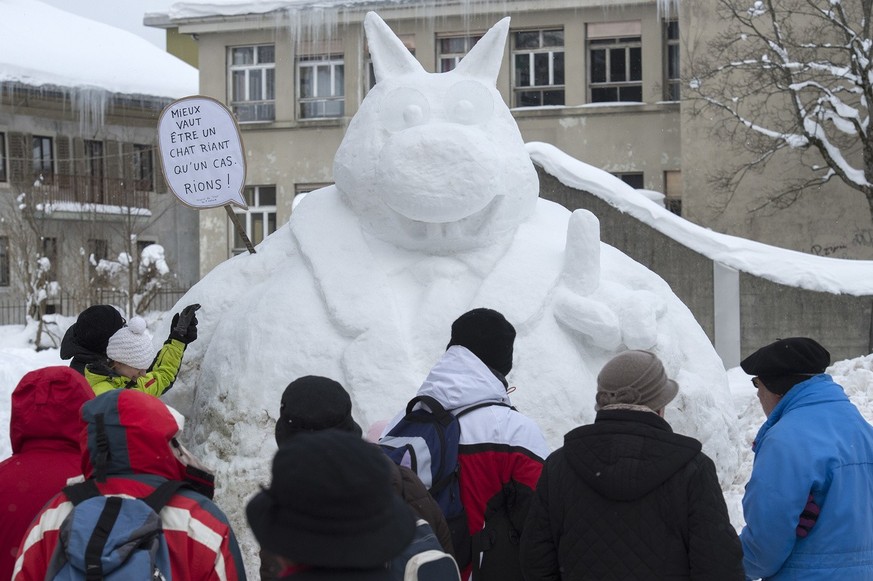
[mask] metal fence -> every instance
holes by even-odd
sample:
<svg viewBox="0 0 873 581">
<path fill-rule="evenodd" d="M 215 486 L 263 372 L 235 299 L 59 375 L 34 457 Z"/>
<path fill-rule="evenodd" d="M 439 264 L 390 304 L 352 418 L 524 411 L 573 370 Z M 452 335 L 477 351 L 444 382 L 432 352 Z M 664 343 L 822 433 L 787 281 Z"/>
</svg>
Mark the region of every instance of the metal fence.
<svg viewBox="0 0 873 581">
<path fill-rule="evenodd" d="M 125 293 L 109 289 L 93 289 L 91 297 L 84 298 L 64 293 L 47 301 L 46 308 L 46 314 L 57 314 L 67 316 L 76 316 L 87 307 L 94 304 L 111 304 L 125 313 L 127 304 L 127 297 Z M 24 300 L 0 300 L 0 325 L 26 324 L 27 307 Z M 182 296 L 186 293 L 188 289 L 170 289 L 160 289 L 147 310 L 163 312 L 171 309 Z"/>
</svg>

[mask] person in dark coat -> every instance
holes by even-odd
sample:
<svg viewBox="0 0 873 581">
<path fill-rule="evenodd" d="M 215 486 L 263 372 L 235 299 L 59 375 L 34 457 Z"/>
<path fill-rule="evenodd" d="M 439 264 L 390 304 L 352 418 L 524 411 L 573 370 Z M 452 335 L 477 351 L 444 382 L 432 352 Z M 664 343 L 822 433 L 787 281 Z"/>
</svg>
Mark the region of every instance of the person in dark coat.
<svg viewBox="0 0 873 581">
<path fill-rule="evenodd" d="M 84 377 L 69 367 L 51 366 L 29 372 L 22 377 L 11 396 L 11 413 L 9 431 L 13 455 L 0 463 L 0 524 L 0 579 L 11 579 L 16 555 L 23 536 L 31 522 L 47 502 L 64 487 L 68 479 L 82 474 L 79 438 L 85 424 L 80 417 L 80 409 L 84 403 L 94 398 L 94 393 Z"/>
<path fill-rule="evenodd" d="M 273 460 L 271 486 L 255 496 L 245 508 L 248 522 L 261 547 L 278 556 L 281 566 L 280 579 L 309 580 L 390 581 L 393 573 L 384 565 L 412 542 L 416 527 L 414 513 L 391 488 L 389 467 L 379 449 L 353 434 L 333 429 L 297 434 L 281 445 Z"/>
<path fill-rule="evenodd" d="M 275 428 L 276 442 L 280 447 L 298 434 L 332 429 L 350 433 L 360 438 L 363 430 L 353 419 L 351 398 L 341 384 L 329 378 L 318 376 L 304 376 L 293 381 L 287 386 L 282 396 L 280 407 L 280 415 Z M 410 469 L 398 466 L 385 455 L 384 459 L 390 473 L 392 488 L 420 518 L 425 520 L 433 531 L 444 551 L 451 554 L 452 544 L 449 529 L 440 508 L 416 474 Z M 278 577 L 281 567 L 277 556 L 262 548 L 260 555 L 261 559 L 260 574 L 262 581 L 270 581 Z"/>
<path fill-rule="evenodd" d="M 87 364 L 102 362 L 107 358 L 106 351 L 109 338 L 125 325 L 125 320 L 115 308 L 109 305 L 92 305 L 80 313 L 75 323 L 69 327 L 62 340 L 60 350 L 60 357 L 64 360 L 71 359 L 69 366 L 84 376 Z"/>
<path fill-rule="evenodd" d="M 521 539 L 521 562 L 526 581 L 690 579 L 705 581 L 743 580 L 742 553 L 738 536 L 731 524 L 713 461 L 702 452 L 699 440 L 673 433 L 663 416 L 665 406 L 677 395 L 678 385 L 668 377 L 656 354 L 634 350 L 621 353 L 606 364 L 597 378 L 596 408 L 598 412 L 594 424 L 578 427 L 565 435 L 564 447 L 549 456 L 536 489 Z"/>
</svg>

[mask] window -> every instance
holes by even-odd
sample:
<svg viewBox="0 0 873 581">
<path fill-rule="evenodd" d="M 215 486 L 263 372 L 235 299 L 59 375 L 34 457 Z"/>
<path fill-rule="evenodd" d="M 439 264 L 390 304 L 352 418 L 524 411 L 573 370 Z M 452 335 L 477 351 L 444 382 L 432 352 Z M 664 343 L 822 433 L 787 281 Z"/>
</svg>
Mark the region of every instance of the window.
<svg viewBox="0 0 873 581">
<path fill-rule="evenodd" d="M 246 234 L 253 245 L 259 244 L 267 236 L 276 230 L 276 186 L 251 186 L 245 188 L 244 195 L 246 202 L 249 207 L 247 211 L 235 208 L 235 212 L 239 215 L 245 227 Z M 233 254 L 238 254 L 246 251 L 247 249 L 244 241 L 232 224 L 233 234 Z"/>
<path fill-rule="evenodd" d="M 679 35 L 679 24 L 677 20 L 672 20 L 664 22 L 665 50 L 665 84 L 664 99 L 670 101 L 680 101 L 680 58 Z"/>
<path fill-rule="evenodd" d="M 47 280 L 57 280 L 57 268 L 56 270 L 58 256 L 57 251 L 57 239 L 52 237 L 46 237 L 42 239 L 42 255 L 49 260 L 50 264 L 47 274 Z"/>
<path fill-rule="evenodd" d="M 521 31 L 513 33 L 514 93 L 516 107 L 531 107 L 547 105 L 564 105 L 564 36 L 563 29 Z"/>
<path fill-rule="evenodd" d="M 670 211 L 677 215 L 682 216 L 682 206 L 683 184 L 681 171 L 675 170 L 673 171 L 664 171 L 665 197 L 665 207 Z"/>
<path fill-rule="evenodd" d="M 154 191 L 154 170 L 151 146 L 139 144 L 134 144 L 132 161 L 135 184 L 135 189 L 139 191 Z"/>
<path fill-rule="evenodd" d="M 634 172 L 632 173 L 618 173 L 614 175 L 620 179 L 625 183 L 635 189 L 644 189 L 644 174 L 641 172 Z"/>
<path fill-rule="evenodd" d="M 272 121 L 275 117 L 275 45 L 261 45 L 257 46 L 235 47 L 230 49 L 230 65 L 231 107 L 239 122 L 253 122 Z"/>
<path fill-rule="evenodd" d="M 32 138 L 32 163 L 33 177 L 43 183 L 52 183 L 54 175 L 54 162 L 52 137 L 38 136 L 34 135 Z"/>
<path fill-rule="evenodd" d="M 0 238 L 0 286 L 7 287 L 5 286 L 10 286 L 10 268 L 9 245 L 9 237 L 4 236 Z"/>
<path fill-rule="evenodd" d="M 299 114 L 302 119 L 343 117 L 344 113 L 344 62 L 341 56 L 317 56 L 299 57 L 298 62 L 298 91 L 300 110 Z"/>
<path fill-rule="evenodd" d="M 104 203 L 104 185 L 103 180 L 104 172 L 103 141 L 85 140 L 84 142 L 86 175 L 87 177 L 86 184 L 88 196 L 88 201 L 94 203 Z"/>
<path fill-rule="evenodd" d="M 441 73 L 450 71 L 454 69 L 460 61 L 478 41 L 483 35 L 476 35 L 474 36 L 458 36 L 441 38 L 437 39 L 437 72 Z"/>
<path fill-rule="evenodd" d="M 588 24 L 590 102 L 596 103 L 605 102 L 642 102 L 642 54 L 640 21 L 630 22 Z"/>
<path fill-rule="evenodd" d="M 105 260 L 108 256 L 108 241 L 103 239 L 89 239 L 88 242 L 89 258 L 89 262 L 93 262 L 93 264 L 99 263 L 100 260 Z"/>
<path fill-rule="evenodd" d="M 0 132 L 0 182 L 4 182 L 7 181 L 6 144 L 5 137 L 5 133 Z M 1 281 L 0 286 L 4 286 Z M 8 239 L 7 242 L 8 245 Z"/>
</svg>

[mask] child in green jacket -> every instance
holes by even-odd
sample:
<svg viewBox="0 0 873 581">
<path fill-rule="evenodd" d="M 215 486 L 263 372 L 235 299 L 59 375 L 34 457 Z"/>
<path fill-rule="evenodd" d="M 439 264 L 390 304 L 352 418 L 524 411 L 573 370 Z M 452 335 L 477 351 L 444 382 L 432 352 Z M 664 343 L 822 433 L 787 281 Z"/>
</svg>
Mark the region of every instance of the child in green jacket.
<svg viewBox="0 0 873 581">
<path fill-rule="evenodd" d="M 108 360 L 92 363 L 85 368 L 85 376 L 96 395 L 120 388 L 135 389 L 159 397 L 172 386 L 178 373 L 186 345 L 197 339 L 197 320 L 194 314 L 199 305 L 188 306 L 181 314 L 174 315 L 169 336 L 155 358 L 151 335 L 147 332 L 145 319 L 136 316 L 125 326 L 120 329 L 109 339 L 106 351 Z"/>
</svg>

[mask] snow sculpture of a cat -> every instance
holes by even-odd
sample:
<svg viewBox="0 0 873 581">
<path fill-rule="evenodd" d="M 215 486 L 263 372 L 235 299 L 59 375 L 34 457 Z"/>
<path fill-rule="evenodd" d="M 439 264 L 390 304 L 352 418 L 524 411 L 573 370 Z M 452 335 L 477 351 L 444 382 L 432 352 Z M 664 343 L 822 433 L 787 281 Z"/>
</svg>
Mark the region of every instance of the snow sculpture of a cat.
<svg viewBox="0 0 873 581">
<path fill-rule="evenodd" d="M 261 244 L 256 255 L 239 255 L 210 272 L 178 304 L 201 303 L 199 339 L 188 347 L 180 377 L 168 400 L 188 414 L 193 450 L 219 471 L 220 496 L 241 501 L 267 480 L 281 392 L 290 381 L 307 373 L 338 379 L 352 394 L 356 418 L 365 427 L 402 409 L 447 344 L 452 320 L 470 308 L 485 306 L 502 311 L 518 330 L 513 371 L 509 374 L 515 405 L 538 422 L 553 447 L 561 446 L 563 434 L 579 424 L 592 422 L 596 373 L 609 358 L 627 348 L 653 349 L 682 389 L 666 414 L 676 430 L 698 437 L 720 468 L 723 484 L 729 481 L 738 464 L 725 370 L 701 328 L 663 280 L 615 249 L 599 242 L 599 222 L 588 211 L 573 212 L 538 198 L 538 179 L 514 120 L 495 86 L 509 27 L 508 17 L 494 26 L 451 73 L 428 74 L 378 16 L 370 12 L 364 22 L 377 80 L 354 117 L 334 160 L 335 185 L 312 193 L 296 208 L 290 221 Z"/>
</svg>

